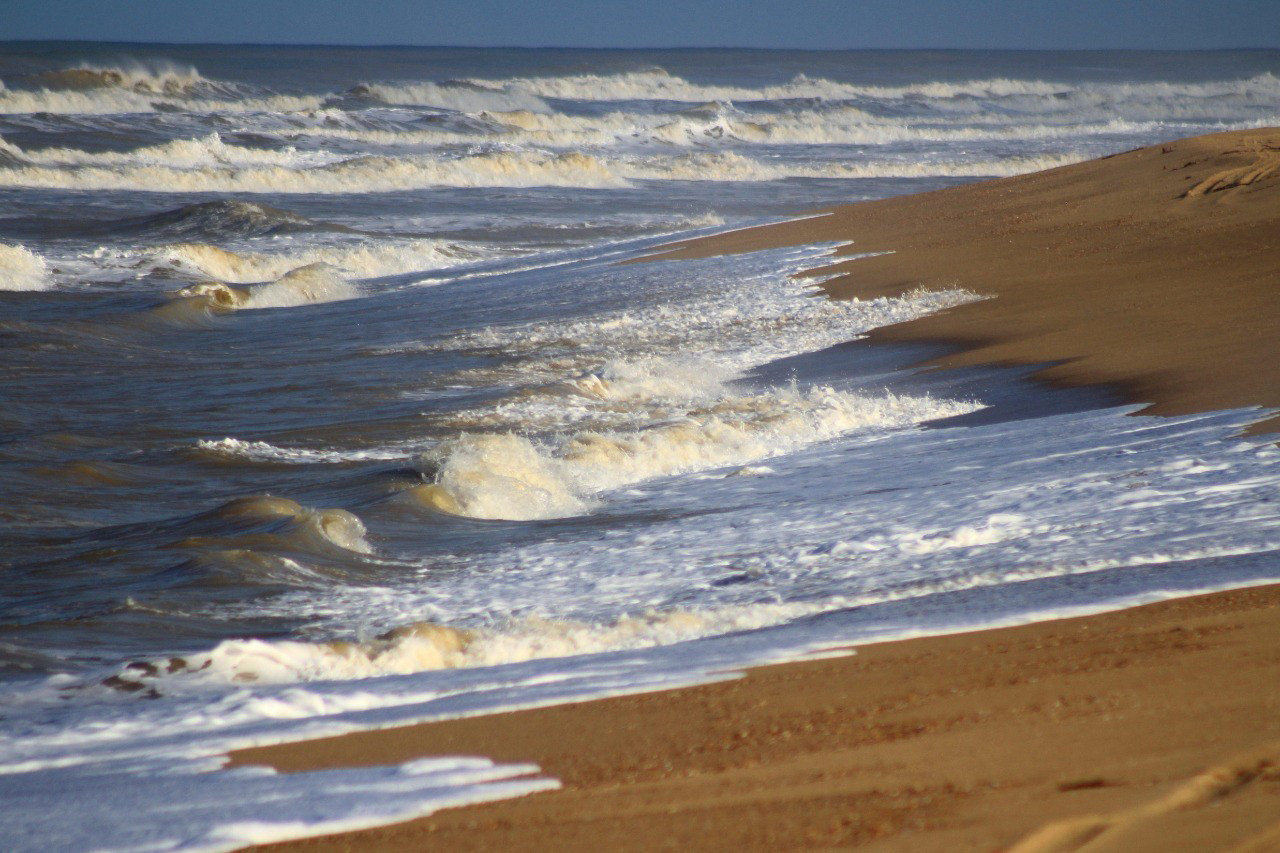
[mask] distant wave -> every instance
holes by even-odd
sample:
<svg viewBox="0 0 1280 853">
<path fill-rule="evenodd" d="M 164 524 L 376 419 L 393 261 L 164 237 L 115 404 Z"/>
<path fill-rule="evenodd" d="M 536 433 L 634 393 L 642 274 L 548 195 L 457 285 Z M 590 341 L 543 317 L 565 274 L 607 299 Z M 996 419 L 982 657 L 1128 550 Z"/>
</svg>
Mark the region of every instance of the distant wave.
<svg viewBox="0 0 1280 853">
<path fill-rule="evenodd" d="M 765 162 L 732 152 L 607 156 L 575 152 L 499 151 L 458 157 L 412 155 L 400 157 L 362 156 L 312 168 L 291 168 L 267 162 L 257 167 L 234 168 L 218 164 L 191 168 L 141 162 L 61 167 L 33 163 L 0 167 L 0 186 L 153 191 L 280 193 L 344 193 L 387 192 L 430 187 L 555 186 L 594 188 L 626 187 L 636 180 L 729 181 L 769 181 L 792 177 L 840 178 L 1010 175 L 1063 165 L 1083 159 L 1081 155 L 1061 154 L 991 160 L 923 160 L 810 163 Z M 9 145 L 9 149 L 25 159 L 25 153 Z"/>
<path fill-rule="evenodd" d="M 902 99 L 1006 98 L 1015 96 L 1058 97 L 1080 92 L 1112 99 L 1200 97 L 1216 97 L 1264 93 L 1273 96 L 1280 91 L 1280 79 L 1267 72 L 1250 78 L 1197 83 L 1149 82 L 1087 84 L 1001 78 L 950 82 L 936 81 L 899 86 L 860 85 L 798 75 L 787 83 L 753 88 L 692 82 L 659 69 L 610 75 L 579 75 L 507 79 L 472 79 L 467 81 L 478 87 L 495 91 L 523 92 L 543 97 L 591 101 L 664 100 L 687 102 L 734 101 L 771 101 L 810 98 L 827 100 Z"/>
<path fill-rule="evenodd" d="M 134 92 L 178 96 L 189 95 L 201 89 L 215 89 L 215 84 L 203 77 L 194 67 L 162 60 L 149 60 L 113 65 L 81 64 L 62 69 L 42 72 L 27 77 L 24 81 L 47 89 L 68 89 L 79 90 L 105 88 L 127 89 Z M 218 84 L 223 89 L 227 84 Z"/>
<path fill-rule="evenodd" d="M 523 110 L 482 112 L 477 116 L 493 126 L 395 130 L 303 125 L 277 134 L 286 139 L 338 139 L 382 146 L 431 146 L 451 144 L 497 134 L 518 144 L 565 148 L 637 146 L 721 147 L 739 145 L 878 145 L 916 141 L 934 142 L 1009 141 L 1071 138 L 1094 135 L 1151 133 L 1168 126 L 1163 120 L 1094 119 L 1088 116 L 1061 118 L 1054 122 L 1001 121 L 988 117 L 956 117 L 946 120 L 876 116 L 851 106 L 769 113 L 745 113 L 728 104 L 718 103 L 676 113 L 612 112 L 599 116 L 579 116 Z"/>
<path fill-rule="evenodd" d="M 26 152 L 0 138 L 0 151 L 8 155 L 8 164 L 23 163 L 52 166 L 94 166 L 151 165 L 187 168 L 202 166 L 253 167 L 267 166 L 302 167 L 336 162 L 343 159 L 342 155 L 323 152 L 301 152 L 291 148 L 281 150 L 226 144 L 217 132 L 202 137 L 176 140 L 126 151 L 89 152 L 68 148 L 50 148 Z"/>
<path fill-rule="evenodd" d="M 351 229 L 329 223 L 316 222 L 295 212 L 249 201 L 226 199 L 192 204 L 159 213 L 126 219 L 103 226 L 94 226 L 93 232 L 174 241 L 189 239 L 243 238 L 309 231 L 347 231 Z"/>
<path fill-rule="evenodd" d="M 348 93 L 390 104 L 402 104 L 435 107 L 461 112 L 474 113 L 490 110 L 525 110 L 551 112 L 551 108 L 541 97 L 518 91 L 500 91 L 464 82 L 446 83 L 423 82 L 419 83 L 384 84 L 378 83 L 362 84 Z"/>
<path fill-rule="evenodd" d="M 177 109 L 195 112 L 270 111 L 315 109 L 322 105 L 324 98 L 309 95 L 257 94 L 232 83 L 205 78 L 194 67 L 158 60 L 148 60 L 109 65 L 82 64 L 61 69 L 36 73 L 18 80 L 19 88 L 0 82 L 0 114 L 35 113 L 75 114 L 112 114 L 150 112 L 165 109 Z"/>
</svg>

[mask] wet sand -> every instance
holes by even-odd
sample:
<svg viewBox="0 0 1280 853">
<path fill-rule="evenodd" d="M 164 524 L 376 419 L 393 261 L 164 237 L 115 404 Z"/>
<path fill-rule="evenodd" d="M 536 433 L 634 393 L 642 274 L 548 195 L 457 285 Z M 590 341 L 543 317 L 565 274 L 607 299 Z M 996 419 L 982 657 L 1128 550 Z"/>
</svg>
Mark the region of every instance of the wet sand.
<svg viewBox="0 0 1280 853">
<path fill-rule="evenodd" d="M 1076 850 L 1080 838 L 1093 838 L 1089 850 L 1273 850 L 1280 841 L 1280 587 L 1270 586 L 1175 600 L 1107 614 L 981 632 L 862 646 L 854 657 L 761 668 L 736 681 L 679 690 L 360 734 L 238 753 L 235 763 L 270 764 L 284 771 L 399 762 L 421 755 L 477 754 L 503 761 L 533 761 L 565 784 L 563 790 L 454 810 L 386 828 L 277 845 L 298 850 L 572 850 L 631 849 L 762 850 L 864 845 L 867 850 L 996 850 L 1024 839 L 1023 851 Z"/>
<path fill-rule="evenodd" d="M 759 669 L 739 680 L 681 690 L 362 734 L 238 753 L 232 760 L 293 770 L 399 762 L 426 755 L 479 754 L 501 761 L 533 761 L 565 784 L 561 791 L 450 811 L 393 827 L 280 845 L 300 849 L 783 849 L 847 846 L 876 850 L 1280 850 L 1280 587 L 1262 587 L 1155 604 L 1114 613 L 975 633 L 864 646 L 853 657 Z M 835 298 L 867 298 L 923 287 L 961 286 L 995 298 L 873 333 L 872 340 L 951 344 L 936 365 L 1045 365 L 1038 376 L 1056 385 L 1112 385 L 1158 414 L 1247 406 L 1280 407 L 1280 130 L 1201 136 L 1037 174 L 839 208 L 829 215 L 693 241 L 667 253 L 683 257 L 827 240 L 854 241 L 839 253 L 893 252 L 869 258 L 834 260 L 824 287 Z"/>
</svg>

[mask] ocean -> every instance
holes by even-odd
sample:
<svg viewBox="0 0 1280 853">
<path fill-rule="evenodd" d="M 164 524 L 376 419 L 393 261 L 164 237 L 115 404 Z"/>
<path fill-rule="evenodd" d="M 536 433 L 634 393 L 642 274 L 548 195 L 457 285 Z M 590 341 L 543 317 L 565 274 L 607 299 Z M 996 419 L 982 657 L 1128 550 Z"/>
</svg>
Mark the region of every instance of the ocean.
<svg viewBox="0 0 1280 853">
<path fill-rule="evenodd" d="M 1257 409 L 1152 419 L 1104 389 L 1052 391 L 1027 380 L 1028 369 L 917 370 L 930 347 L 867 347 L 865 332 L 985 297 L 977 286 L 842 303 L 819 298 L 814 270 L 836 246 L 825 244 L 698 260 L 622 264 L 672 240 L 772 222 L 828 206 L 1050 168 L 1187 135 L 1280 124 L 1280 53 L 449 49 L 0 43 L 0 766 L 0 835 L 9 849 L 213 850 L 387 823 L 441 808 L 555 787 L 533 769 L 472 757 L 284 776 L 256 767 L 220 771 L 226 750 L 378 727 L 712 681 L 745 666 L 831 654 L 852 643 L 1029 621 L 1280 579 L 1280 450 L 1243 432 Z"/>
</svg>

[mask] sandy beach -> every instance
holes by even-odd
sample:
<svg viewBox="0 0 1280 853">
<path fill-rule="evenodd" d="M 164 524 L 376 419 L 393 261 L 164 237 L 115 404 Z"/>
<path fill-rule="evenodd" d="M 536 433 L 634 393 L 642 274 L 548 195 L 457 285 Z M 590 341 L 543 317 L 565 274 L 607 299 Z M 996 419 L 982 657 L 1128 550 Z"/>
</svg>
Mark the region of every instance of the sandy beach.
<svg viewBox="0 0 1280 853">
<path fill-rule="evenodd" d="M 1177 600 L 1101 615 L 990 631 L 863 646 L 854 657 L 757 669 L 742 680 L 682 690 L 390 730 L 238 753 L 235 763 L 272 765 L 285 772 L 401 761 L 416 755 L 478 754 L 514 761 L 534 761 L 565 784 L 561 791 L 441 813 L 397 826 L 279 846 L 305 850 L 530 849 L 781 849 L 863 846 L 870 850 L 997 850 L 1051 851 L 1088 850 L 1267 850 L 1280 840 L 1280 654 L 1280 588 L 1272 586 Z"/>
<path fill-rule="evenodd" d="M 299 849 L 781 849 L 861 846 L 871 850 L 1266 850 L 1280 848 L 1280 587 L 1259 587 L 1164 602 L 1118 612 L 981 632 L 863 646 L 851 657 L 757 669 L 740 680 L 681 690 L 373 732 L 236 753 L 234 764 L 266 764 L 286 772 L 328 767 L 392 764 L 428 755 L 481 755 L 503 761 L 532 761 L 564 784 L 560 791 L 451 811 L 392 827 L 283 845 Z M 1180 140 L 1050 171 L 833 209 L 822 216 L 731 233 L 674 247 L 662 257 L 679 258 L 828 241 L 850 241 L 820 273 L 832 298 L 867 298 L 925 288 L 962 287 L 992 298 L 871 333 L 872 340 L 945 343 L 955 350 L 932 364 L 944 368 L 983 364 L 1045 365 L 1036 377 L 1057 385 L 1109 385 L 1159 415 L 1251 406 L 1280 407 L 1280 131 L 1263 129 Z M 1260 415 L 1255 430 L 1275 430 L 1280 420 Z"/>
</svg>

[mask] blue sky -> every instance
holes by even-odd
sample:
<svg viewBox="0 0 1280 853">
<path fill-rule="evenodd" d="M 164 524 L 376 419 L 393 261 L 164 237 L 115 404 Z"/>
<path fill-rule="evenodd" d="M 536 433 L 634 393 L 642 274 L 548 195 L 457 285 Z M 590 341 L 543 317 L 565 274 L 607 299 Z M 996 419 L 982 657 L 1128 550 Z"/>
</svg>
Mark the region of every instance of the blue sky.
<svg viewBox="0 0 1280 853">
<path fill-rule="evenodd" d="M 1280 0 L 789 0 L 434 0 L 33 0 L 0 0 L 0 39 L 77 39 L 107 41 L 618 47 L 737 46 L 795 48 L 1121 48 L 1178 49 L 1280 46 Z"/>
</svg>

